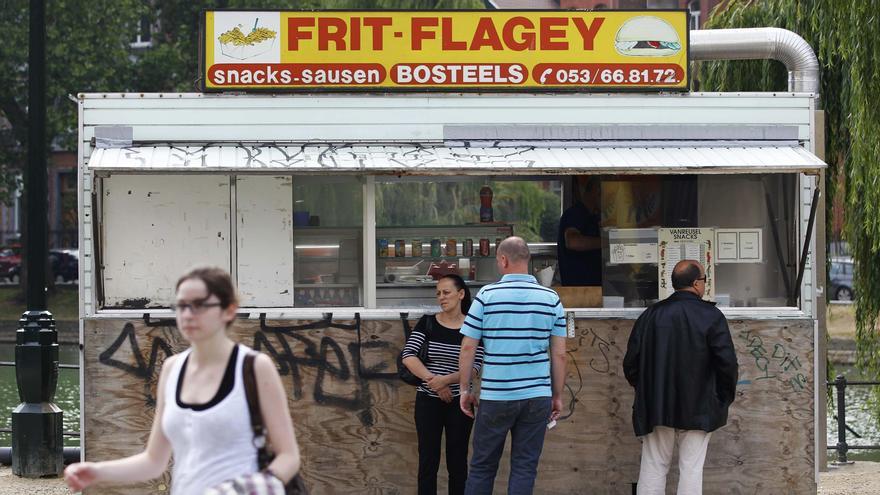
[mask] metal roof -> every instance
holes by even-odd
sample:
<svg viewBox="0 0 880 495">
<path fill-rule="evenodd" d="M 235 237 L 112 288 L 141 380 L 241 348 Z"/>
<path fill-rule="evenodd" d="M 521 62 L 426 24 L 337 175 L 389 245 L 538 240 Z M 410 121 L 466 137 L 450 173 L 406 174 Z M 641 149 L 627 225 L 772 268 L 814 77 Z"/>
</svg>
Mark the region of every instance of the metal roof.
<svg viewBox="0 0 880 495">
<path fill-rule="evenodd" d="M 750 172 L 754 173 L 814 171 L 827 166 L 822 160 L 796 144 L 761 145 L 751 142 L 740 146 L 733 143 L 682 146 L 670 145 L 630 146 L 635 143 L 583 146 L 527 146 L 493 147 L 409 145 L 274 145 L 138 146 L 122 148 L 99 148 L 94 150 L 86 166 L 94 171 L 141 173 L 148 172 L 172 173 L 215 172 L 277 173 L 282 172 L 306 173 L 419 174 L 480 174 L 529 175 L 553 173 L 566 174 L 601 172 L 627 173 L 692 172 L 726 173 L 735 172 Z"/>
</svg>

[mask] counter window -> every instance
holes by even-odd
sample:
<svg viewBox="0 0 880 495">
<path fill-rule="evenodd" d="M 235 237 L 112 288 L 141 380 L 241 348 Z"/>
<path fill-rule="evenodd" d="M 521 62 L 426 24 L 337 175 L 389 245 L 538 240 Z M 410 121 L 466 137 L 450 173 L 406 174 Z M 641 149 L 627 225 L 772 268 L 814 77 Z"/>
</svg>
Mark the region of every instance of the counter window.
<svg viewBox="0 0 880 495">
<path fill-rule="evenodd" d="M 421 177 L 398 179 L 376 178 L 377 307 L 435 307 L 434 280 L 445 273 L 459 273 L 474 291 L 498 278 L 495 262 L 495 248 L 498 242 L 511 235 L 522 236 L 529 244 L 534 254 L 532 270 L 536 271 L 555 262 L 555 243 L 561 209 L 561 180 L 550 180 L 455 177 Z"/>
<path fill-rule="evenodd" d="M 708 264 L 709 298 L 722 306 L 794 306 L 792 300 L 798 241 L 796 222 L 798 215 L 795 175 L 772 174 L 760 175 L 733 175 L 601 177 L 602 301 L 604 307 L 643 307 L 667 296 L 672 290 L 668 279 L 671 268 L 679 258 L 698 258 Z"/>
<path fill-rule="evenodd" d="M 434 280 L 447 273 L 461 274 L 474 291 L 499 278 L 494 262 L 497 243 L 513 234 L 528 241 L 533 258 L 529 269 L 542 285 L 556 288 L 567 308 L 642 308 L 671 294 L 670 270 L 678 259 L 698 258 L 707 266 L 707 295 L 721 306 L 768 307 L 795 306 L 794 291 L 799 251 L 798 221 L 805 206 L 797 190 L 797 174 L 671 175 L 542 177 L 376 177 L 375 182 L 375 258 L 365 261 L 364 240 L 372 227 L 364 225 L 365 188 L 374 182 L 351 176 L 180 175 L 170 182 L 153 176 L 115 175 L 101 179 L 101 236 L 114 235 L 101 254 L 104 308 L 166 307 L 172 302 L 174 278 L 192 265 L 208 263 L 229 267 L 236 277 L 243 307 L 367 307 L 363 263 L 375 263 L 375 307 L 435 309 Z"/>
</svg>

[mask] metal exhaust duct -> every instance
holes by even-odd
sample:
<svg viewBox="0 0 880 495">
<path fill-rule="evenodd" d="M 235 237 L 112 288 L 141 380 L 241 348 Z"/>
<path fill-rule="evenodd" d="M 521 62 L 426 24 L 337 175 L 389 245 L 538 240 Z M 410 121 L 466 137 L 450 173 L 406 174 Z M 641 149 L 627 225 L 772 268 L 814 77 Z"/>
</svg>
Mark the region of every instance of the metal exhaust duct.
<svg viewBox="0 0 880 495">
<path fill-rule="evenodd" d="M 789 71 L 788 91 L 793 92 L 819 94 L 819 65 L 817 57 L 809 44 L 795 32 L 779 28 L 744 28 L 742 29 L 714 29 L 690 31 L 690 48 L 692 60 L 743 60 L 770 59 L 782 62 Z"/>
</svg>

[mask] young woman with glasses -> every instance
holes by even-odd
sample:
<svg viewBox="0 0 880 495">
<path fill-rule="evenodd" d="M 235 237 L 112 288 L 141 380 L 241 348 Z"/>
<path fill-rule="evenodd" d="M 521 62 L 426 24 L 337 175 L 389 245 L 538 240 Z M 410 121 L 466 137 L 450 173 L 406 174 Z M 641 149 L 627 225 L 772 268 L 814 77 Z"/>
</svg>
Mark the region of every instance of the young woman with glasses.
<svg viewBox="0 0 880 495">
<path fill-rule="evenodd" d="M 233 322 L 238 305 L 236 293 L 229 274 L 219 268 L 197 268 L 182 276 L 177 283 L 175 305 L 177 328 L 190 344 L 190 349 L 165 359 L 159 379 L 156 412 L 146 448 L 142 453 L 126 458 L 103 462 L 83 462 L 70 465 L 64 473 L 68 486 L 76 492 L 96 483 L 128 483 L 144 481 L 161 476 L 174 453 L 171 495 L 198 494 L 227 480 L 257 472 L 257 454 L 242 377 L 242 363 L 250 348 L 233 342 L 226 333 Z M 285 392 L 275 365 L 267 355 L 257 354 L 254 365 L 259 402 L 269 439 L 276 456 L 265 472 L 265 482 L 279 486 L 292 478 L 300 468 L 300 457 Z"/>
</svg>

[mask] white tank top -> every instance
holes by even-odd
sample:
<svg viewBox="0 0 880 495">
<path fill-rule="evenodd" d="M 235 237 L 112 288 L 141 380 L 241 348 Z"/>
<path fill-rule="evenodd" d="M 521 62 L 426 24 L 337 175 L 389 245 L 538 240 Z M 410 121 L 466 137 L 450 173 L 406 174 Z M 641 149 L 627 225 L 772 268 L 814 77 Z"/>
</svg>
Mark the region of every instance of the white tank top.
<svg viewBox="0 0 880 495">
<path fill-rule="evenodd" d="M 164 391 L 164 411 L 161 424 L 162 430 L 172 446 L 173 456 L 172 483 L 171 495 L 185 495 L 200 494 L 206 489 L 232 478 L 257 471 L 256 449 L 252 442 L 253 437 L 242 377 L 242 365 L 244 356 L 251 351 L 248 347 L 238 344 L 234 375 L 234 385 L 230 393 L 208 409 L 198 410 L 181 406 L 177 400 L 177 391 L 183 364 L 190 355 L 191 349 L 185 350 L 175 362 Z"/>
</svg>

